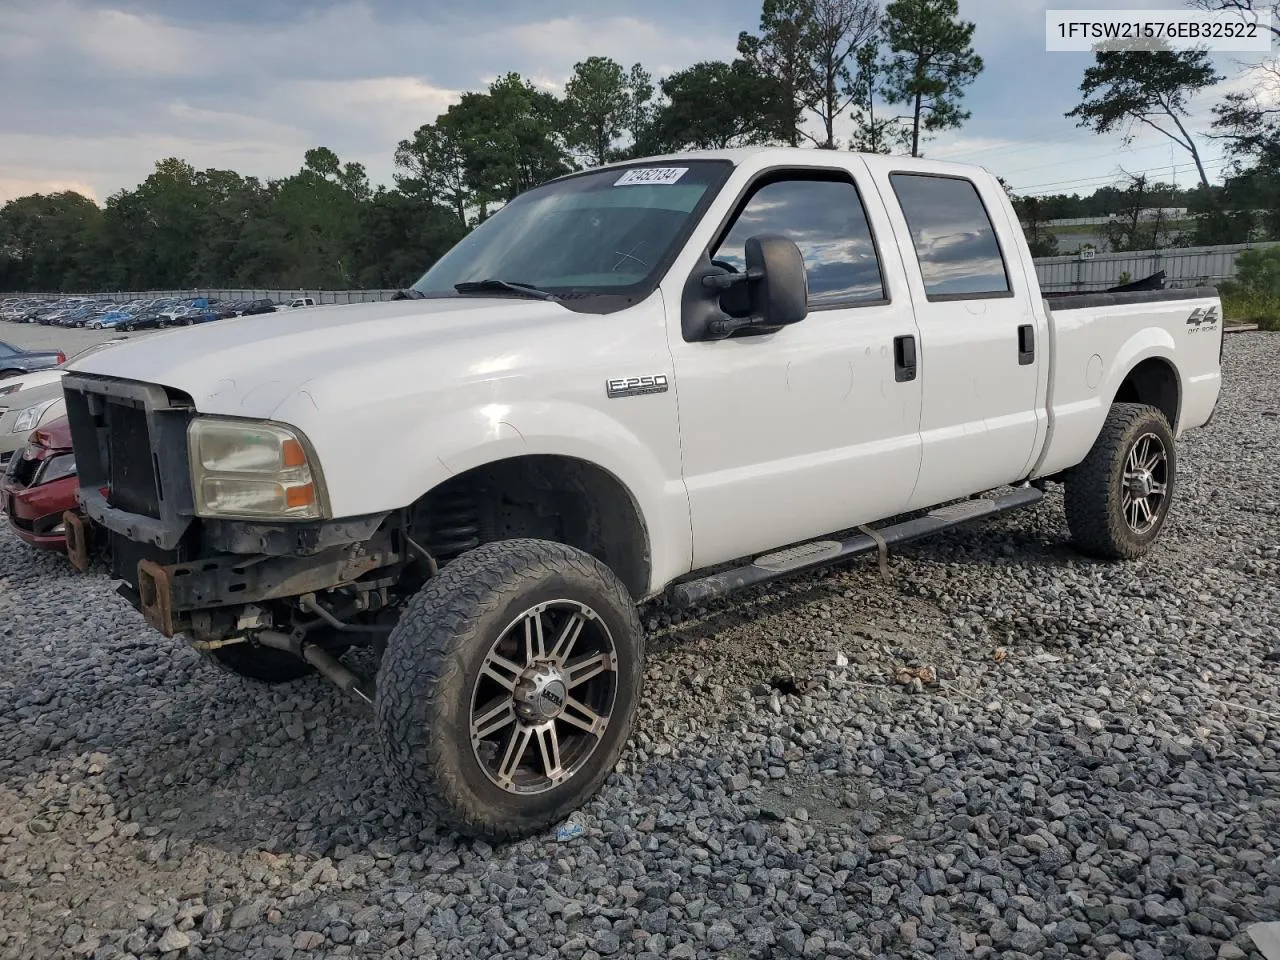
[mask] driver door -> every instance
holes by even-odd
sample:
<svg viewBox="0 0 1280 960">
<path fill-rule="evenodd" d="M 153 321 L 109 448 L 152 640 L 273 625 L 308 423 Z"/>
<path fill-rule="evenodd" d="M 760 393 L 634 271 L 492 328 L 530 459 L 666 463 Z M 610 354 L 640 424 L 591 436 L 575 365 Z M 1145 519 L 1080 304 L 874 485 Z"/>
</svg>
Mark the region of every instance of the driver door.
<svg viewBox="0 0 1280 960">
<path fill-rule="evenodd" d="M 878 254 L 875 228 L 889 236 L 885 214 L 875 189 L 862 189 L 849 170 L 814 168 L 763 173 L 745 191 L 709 252 L 717 263 L 742 271 L 745 240 L 750 236 L 783 235 L 796 242 L 804 256 L 809 286 L 809 315 L 800 322 L 769 333 L 753 333 L 716 341 L 686 342 L 675 329 L 671 336 L 681 429 L 683 470 L 692 515 L 693 567 L 697 569 L 893 515 L 905 507 L 917 477 L 921 456 L 919 428 L 921 389 L 918 375 L 905 376 L 895 361 L 895 338 L 919 340 L 901 266 L 888 264 Z"/>
</svg>

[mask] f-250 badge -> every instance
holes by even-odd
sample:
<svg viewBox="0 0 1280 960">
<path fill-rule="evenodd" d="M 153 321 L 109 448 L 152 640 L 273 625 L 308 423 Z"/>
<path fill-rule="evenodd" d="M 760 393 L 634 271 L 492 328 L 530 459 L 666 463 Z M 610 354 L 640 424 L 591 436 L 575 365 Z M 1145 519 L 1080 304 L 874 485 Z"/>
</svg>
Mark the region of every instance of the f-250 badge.
<svg viewBox="0 0 1280 960">
<path fill-rule="evenodd" d="M 1215 327 L 1219 318 L 1218 309 L 1215 305 L 1208 308 L 1196 308 L 1189 316 L 1186 321 L 1186 325 L 1191 328 L 1188 332 L 1194 333 L 1201 329 L 1211 329 Z"/>
<path fill-rule="evenodd" d="M 664 375 L 640 376 L 614 378 L 606 381 L 606 388 L 608 397 L 615 398 L 660 393 L 665 392 L 669 389 L 668 377 Z"/>
</svg>

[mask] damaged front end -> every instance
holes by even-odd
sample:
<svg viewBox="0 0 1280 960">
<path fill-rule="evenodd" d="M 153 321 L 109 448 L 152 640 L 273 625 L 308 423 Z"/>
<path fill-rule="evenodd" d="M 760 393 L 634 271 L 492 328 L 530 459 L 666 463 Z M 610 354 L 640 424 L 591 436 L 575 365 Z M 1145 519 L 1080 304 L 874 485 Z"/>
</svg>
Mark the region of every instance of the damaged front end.
<svg viewBox="0 0 1280 960">
<path fill-rule="evenodd" d="M 167 637 L 182 635 L 195 647 L 207 650 L 235 643 L 255 643 L 291 652 L 356 692 L 365 688 L 326 651 L 374 641 L 390 631 L 404 589 L 412 590 L 432 570 L 407 537 L 404 515 L 397 511 L 339 520 L 258 521 L 201 517 L 196 514 L 186 436 L 196 410 L 189 397 L 157 385 L 72 373 L 64 377 L 67 412 L 79 469 L 79 503 L 107 550 L 112 575 L 121 581 L 118 592 L 140 610 L 149 624 Z"/>
</svg>

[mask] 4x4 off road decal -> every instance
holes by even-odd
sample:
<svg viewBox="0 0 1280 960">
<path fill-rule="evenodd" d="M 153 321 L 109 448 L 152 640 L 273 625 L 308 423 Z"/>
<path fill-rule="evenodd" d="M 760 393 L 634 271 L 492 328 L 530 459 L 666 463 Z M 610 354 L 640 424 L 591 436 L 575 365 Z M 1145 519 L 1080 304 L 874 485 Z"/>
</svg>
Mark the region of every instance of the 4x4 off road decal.
<svg viewBox="0 0 1280 960">
<path fill-rule="evenodd" d="M 667 392 L 669 387 L 668 378 L 664 375 L 651 375 L 616 378 L 606 381 L 607 397 L 616 398 Z"/>
<path fill-rule="evenodd" d="M 1217 305 L 1206 308 L 1196 308 L 1189 316 L 1186 321 L 1186 325 L 1191 329 L 1187 332 L 1194 333 L 1202 329 L 1213 329 L 1218 324 L 1219 316 Z"/>
</svg>

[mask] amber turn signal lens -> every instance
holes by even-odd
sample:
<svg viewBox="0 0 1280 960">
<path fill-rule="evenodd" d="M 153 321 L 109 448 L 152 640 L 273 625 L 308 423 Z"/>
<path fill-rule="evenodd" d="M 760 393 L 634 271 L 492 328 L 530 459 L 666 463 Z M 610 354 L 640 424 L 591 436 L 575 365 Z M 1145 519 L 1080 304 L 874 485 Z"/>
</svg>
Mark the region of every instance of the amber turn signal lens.
<svg viewBox="0 0 1280 960">
<path fill-rule="evenodd" d="M 281 445 L 281 452 L 282 466 L 286 468 L 301 467 L 307 464 L 305 452 L 300 442 L 295 439 L 285 439 Z"/>
<path fill-rule="evenodd" d="M 285 487 L 286 497 L 286 506 L 291 509 L 309 505 L 315 502 L 315 489 L 312 483 L 302 485 Z"/>
</svg>

